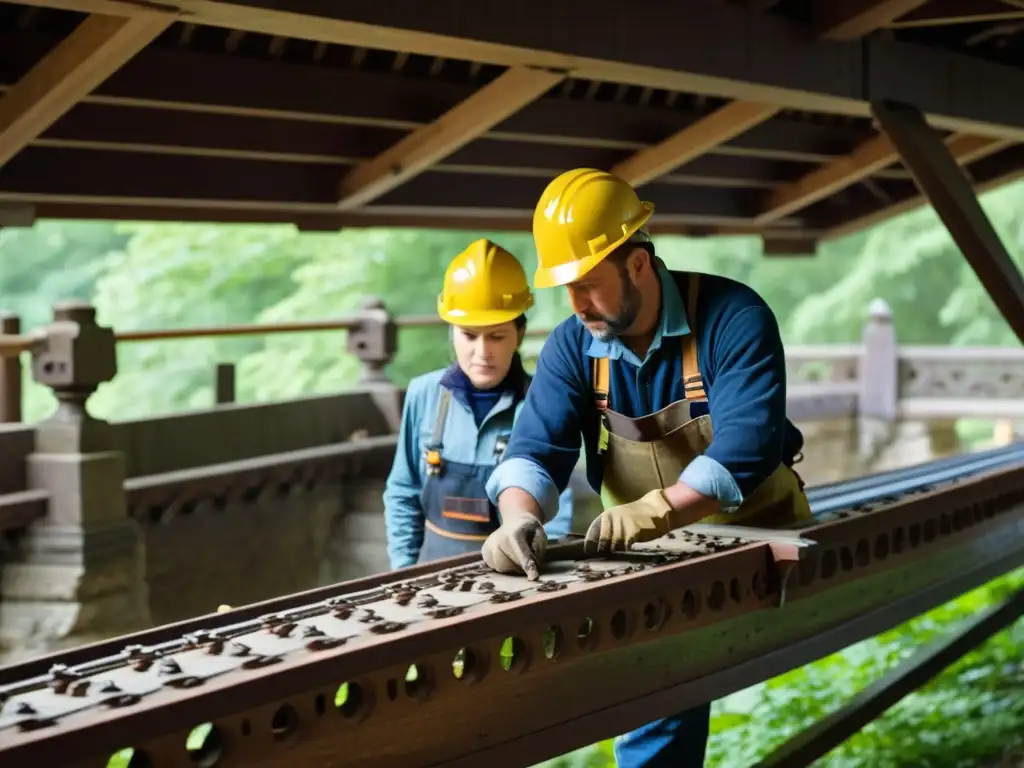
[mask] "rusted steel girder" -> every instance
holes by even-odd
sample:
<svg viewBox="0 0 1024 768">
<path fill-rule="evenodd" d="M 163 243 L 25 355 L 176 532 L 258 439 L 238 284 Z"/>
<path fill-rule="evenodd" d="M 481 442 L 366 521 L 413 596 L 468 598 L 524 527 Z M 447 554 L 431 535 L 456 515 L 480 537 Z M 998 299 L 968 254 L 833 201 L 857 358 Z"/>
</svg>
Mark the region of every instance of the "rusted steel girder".
<svg viewBox="0 0 1024 768">
<path fill-rule="evenodd" d="M 254 618 L 251 609 L 220 615 L 217 630 L 194 625 L 189 635 L 156 647 L 134 644 L 115 656 L 99 653 L 31 680 L 17 671 L 39 672 L 32 663 L 6 670 L 0 725 L 0 760 L 7 764 L 103 766 L 110 753 L 132 746 L 143 766 L 195 765 L 522 766 L 757 682 L 885 629 L 1024 562 L 1024 466 L 923 492 L 871 511 L 838 511 L 827 521 L 784 533 L 730 528 L 728 539 L 705 527 L 678 532 L 626 556 L 547 564 L 540 583 L 490 573 L 472 556 L 455 565 L 417 568 L 331 589 L 334 595 Z M 190 754 L 185 736 L 203 722 L 213 724 Z"/>
</svg>

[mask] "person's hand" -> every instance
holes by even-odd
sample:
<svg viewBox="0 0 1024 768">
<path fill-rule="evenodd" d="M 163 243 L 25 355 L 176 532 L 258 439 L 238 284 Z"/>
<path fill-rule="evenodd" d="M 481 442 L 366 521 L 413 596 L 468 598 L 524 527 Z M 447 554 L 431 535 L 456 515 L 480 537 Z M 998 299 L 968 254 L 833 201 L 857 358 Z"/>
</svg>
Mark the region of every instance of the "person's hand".
<svg viewBox="0 0 1024 768">
<path fill-rule="evenodd" d="M 529 580 L 539 579 L 539 563 L 543 562 L 547 545 L 547 537 L 542 523 L 537 517 L 527 512 L 517 512 L 511 514 L 503 513 L 503 524 L 487 538 L 482 549 L 483 560 L 491 569 L 501 573 L 514 574 L 525 574 Z"/>
<path fill-rule="evenodd" d="M 586 534 L 584 547 L 587 554 L 628 549 L 633 543 L 650 541 L 666 535 L 671 529 L 670 519 L 672 508 L 661 489 L 656 489 L 646 494 L 636 501 L 607 509 L 593 521 Z"/>
</svg>

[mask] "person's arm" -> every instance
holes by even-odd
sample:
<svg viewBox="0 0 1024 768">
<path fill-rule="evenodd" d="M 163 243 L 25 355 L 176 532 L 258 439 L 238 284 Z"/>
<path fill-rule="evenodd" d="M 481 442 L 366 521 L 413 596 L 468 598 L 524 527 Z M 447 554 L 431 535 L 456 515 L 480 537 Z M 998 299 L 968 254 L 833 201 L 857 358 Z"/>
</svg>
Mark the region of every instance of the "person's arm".
<svg viewBox="0 0 1024 768">
<path fill-rule="evenodd" d="M 424 535 L 423 514 L 419 498 L 422 482 L 419 467 L 419 427 L 422 416 L 423 400 L 428 391 L 414 381 L 410 385 L 404 405 L 393 464 L 387 480 L 383 498 L 387 540 L 387 552 L 391 569 L 396 569 L 412 565 L 417 562 Z"/>
<path fill-rule="evenodd" d="M 693 460 L 680 475 L 679 483 L 697 495 L 718 505 L 713 511 L 734 511 L 743 499 L 773 473 L 781 463 L 786 429 L 786 375 L 784 350 L 775 316 L 765 304 L 745 307 L 726 321 L 711 345 L 715 375 L 709 395 L 709 409 L 713 426 L 713 438 L 707 451 Z M 689 504 L 704 503 L 699 500 L 693 500 Z"/>
<path fill-rule="evenodd" d="M 586 547 L 589 552 L 627 549 L 635 542 L 649 541 L 723 510 L 728 512 L 738 507 L 745 494 L 753 490 L 777 468 L 781 460 L 786 413 L 784 354 L 775 318 L 765 305 L 747 306 L 726 320 L 712 342 L 714 381 L 708 394 L 714 436 L 708 450 L 688 464 L 675 484 L 663 489 L 653 489 L 638 500 L 606 510 L 588 529 Z"/>
<path fill-rule="evenodd" d="M 490 568 L 502 573 L 524 573 L 531 581 L 539 578 L 539 563 L 543 562 L 547 544 L 543 522 L 552 520 L 557 513 L 560 493 L 568 484 L 571 473 L 578 459 L 581 441 L 580 419 L 587 392 L 579 374 L 580 363 L 573 358 L 567 322 L 555 329 L 545 343 L 524 405 L 516 420 L 505 457 L 488 479 L 486 490 L 488 497 L 498 508 L 502 526 L 489 536 L 482 549 L 483 559 Z"/>
<path fill-rule="evenodd" d="M 501 517 L 529 515 L 545 522 L 552 520 L 559 510 L 559 495 L 568 485 L 570 476 L 578 460 L 581 443 L 580 417 L 588 403 L 588 388 L 579 375 L 579 364 L 569 343 L 571 326 L 561 326 L 552 333 L 542 349 L 526 399 L 514 425 L 505 457 L 489 478 L 486 488 L 489 499 L 498 506 Z"/>
</svg>

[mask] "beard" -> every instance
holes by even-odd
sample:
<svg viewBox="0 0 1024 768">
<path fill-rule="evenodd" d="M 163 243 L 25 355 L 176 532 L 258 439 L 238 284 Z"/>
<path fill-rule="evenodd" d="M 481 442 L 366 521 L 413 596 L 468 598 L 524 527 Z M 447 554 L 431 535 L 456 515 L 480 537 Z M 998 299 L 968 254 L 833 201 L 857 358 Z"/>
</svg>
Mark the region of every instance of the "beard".
<svg viewBox="0 0 1024 768">
<path fill-rule="evenodd" d="M 638 287 L 624 274 L 622 277 L 623 287 L 620 303 L 620 309 L 617 315 L 609 316 L 592 313 L 578 315 L 593 337 L 602 342 L 608 342 L 617 339 L 635 323 L 642 304 L 642 297 Z M 605 327 L 598 329 L 589 327 L 586 323 L 602 322 Z"/>
</svg>

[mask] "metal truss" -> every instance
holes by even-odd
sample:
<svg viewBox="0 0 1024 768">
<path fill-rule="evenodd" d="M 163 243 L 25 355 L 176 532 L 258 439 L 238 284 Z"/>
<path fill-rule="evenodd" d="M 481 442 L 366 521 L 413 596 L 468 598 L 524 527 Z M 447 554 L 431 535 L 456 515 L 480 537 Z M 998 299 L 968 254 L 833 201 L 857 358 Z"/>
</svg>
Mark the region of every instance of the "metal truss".
<svg viewBox="0 0 1024 768">
<path fill-rule="evenodd" d="M 112 752 L 133 747 L 131 766 L 343 765 L 348 766 L 523 766 L 772 677 L 904 621 L 1024 562 L 1024 466 L 905 491 L 903 496 L 832 511 L 806 527 L 785 531 L 693 526 L 625 554 L 580 560 L 576 543 L 557 544 L 539 582 L 489 572 L 474 555 L 342 584 L 79 649 L 66 655 L 0 670 L 0 760 L 4 765 L 104 766 Z"/>
</svg>

